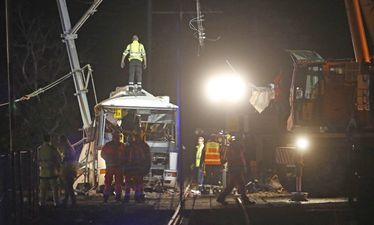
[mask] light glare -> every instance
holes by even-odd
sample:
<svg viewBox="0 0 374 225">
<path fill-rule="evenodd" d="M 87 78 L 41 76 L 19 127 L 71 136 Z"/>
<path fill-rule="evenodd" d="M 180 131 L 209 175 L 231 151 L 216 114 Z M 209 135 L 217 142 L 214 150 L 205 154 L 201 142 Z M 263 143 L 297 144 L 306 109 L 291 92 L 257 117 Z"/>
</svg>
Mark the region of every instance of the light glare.
<svg viewBox="0 0 374 225">
<path fill-rule="evenodd" d="M 309 145 L 309 141 L 308 139 L 304 137 L 301 137 L 297 139 L 296 144 L 297 150 L 301 151 L 302 152 L 306 151 L 308 149 Z"/>
<path fill-rule="evenodd" d="M 209 80 L 207 84 L 207 95 L 210 100 L 214 102 L 223 101 L 232 102 L 236 102 L 240 100 L 244 97 L 246 87 L 244 82 L 239 76 L 231 75 L 227 75 L 225 76 L 221 76 L 215 77 Z"/>
</svg>

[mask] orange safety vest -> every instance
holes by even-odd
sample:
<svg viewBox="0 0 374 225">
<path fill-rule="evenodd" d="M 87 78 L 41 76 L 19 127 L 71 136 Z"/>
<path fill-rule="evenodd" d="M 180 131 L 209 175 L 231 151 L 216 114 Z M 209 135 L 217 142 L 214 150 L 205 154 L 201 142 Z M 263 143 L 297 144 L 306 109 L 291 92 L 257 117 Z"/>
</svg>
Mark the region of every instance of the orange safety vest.
<svg viewBox="0 0 374 225">
<path fill-rule="evenodd" d="M 215 142 L 207 142 L 205 148 L 206 148 L 205 153 L 205 165 L 221 165 L 221 161 L 219 149 L 219 143 Z"/>
</svg>

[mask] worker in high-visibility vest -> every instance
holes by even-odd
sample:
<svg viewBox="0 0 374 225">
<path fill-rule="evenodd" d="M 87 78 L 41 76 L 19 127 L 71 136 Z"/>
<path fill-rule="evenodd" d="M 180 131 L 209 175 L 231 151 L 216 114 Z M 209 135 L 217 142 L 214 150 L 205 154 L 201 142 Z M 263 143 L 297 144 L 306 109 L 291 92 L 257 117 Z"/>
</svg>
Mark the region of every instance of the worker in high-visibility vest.
<svg viewBox="0 0 374 225">
<path fill-rule="evenodd" d="M 204 139 L 203 137 L 199 137 L 198 140 L 198 142 L 196 146 L 195 159 L 193 167 L 195 170 L 196 177 L 196 181 L 198 186 L 198 189 L 200 192 L 203 191 L 204 175 L 203 169 L 204 165 L 205 152 L 204 151 Z"/>
<path fill-rule="evenodd" d="M 205 157 L 204 161 L 206 174 L 206 180 L 205 184 L 214 185 L 219 185 L 222 179 L 222 173 L 221 171 L 222 169 L 220 151 L 220 146 L 218 142 L 217 141 L 217 136 L 214 134 L 212 134 L 209 139 L 205 146 Z"/>
<path fill-rule="evenodd" d="M 134 89 L 134 79 L 136 74 L 137 86 L 137 91 L 141 91 L 142 87 L 142 68 L 146 69 L 147 65 L 145 48 L 144 47 L 139 41 L 139 39 L 137 35 L 133 35 L 132 39 L 132 43 L 127 45 L 123 53 L 121 63 L 121 68 L 125 68 L 125 63 L 124 61 L 127 55 L 129 55 L 128 59 L 129 61 L 129 91 L 133 91 Z"/>
<path fill-rule="evenodd" d="M 53 202 L 56 207 L 59 202 L 57 182 L 58 172 L 60 168 L 61 158 L 57 149 L 57 148 L 50 143 L 51 139 L 49 134 L 45 134 L 43 137 L 43 144 L 37 148 L 37 160 L 39 168 L 39 190 L 40 188 L 39 205 L 44 206 L 46 202 L 46 198 L 48 189 L 49 186 L 52 191 Z"/>
</svg>

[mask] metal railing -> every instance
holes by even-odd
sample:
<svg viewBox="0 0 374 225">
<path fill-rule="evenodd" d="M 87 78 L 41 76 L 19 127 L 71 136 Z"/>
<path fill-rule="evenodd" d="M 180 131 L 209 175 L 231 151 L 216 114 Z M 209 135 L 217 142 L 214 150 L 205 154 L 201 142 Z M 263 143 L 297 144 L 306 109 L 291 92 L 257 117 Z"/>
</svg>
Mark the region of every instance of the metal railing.
<svg viewBox="0 0 374 225">
<path fill-rule="evenodd" d="M 35 151 L 31 150 L 23 150 L 10 153 L 0 154 L 0 224 L 19 225 L 31 224 L 38 218 L 38 170 Z"/>
</svg>

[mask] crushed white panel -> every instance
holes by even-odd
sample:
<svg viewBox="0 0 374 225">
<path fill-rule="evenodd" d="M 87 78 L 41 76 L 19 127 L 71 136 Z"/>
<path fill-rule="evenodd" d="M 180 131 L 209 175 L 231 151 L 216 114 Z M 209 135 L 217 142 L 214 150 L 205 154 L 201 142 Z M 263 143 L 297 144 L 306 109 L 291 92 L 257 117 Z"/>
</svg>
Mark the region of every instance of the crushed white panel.
<svg viewBox="0 0 374 225">
<path fill-rule="evenodd" d="M 151 94 L 144 90 L 143 89 L 140 93 L 128 92 L 128 86 L 123 87 L 117 87 L 115 91 L 111 93 L 111 97 L 99 103 L 98 106 L 108 107 L 113 108 L 152 108 L 177 109 L 177 106 L 169 102 L 169 98 L 166 96 L 162 96 L 158 97 Z"/>
</svg>

